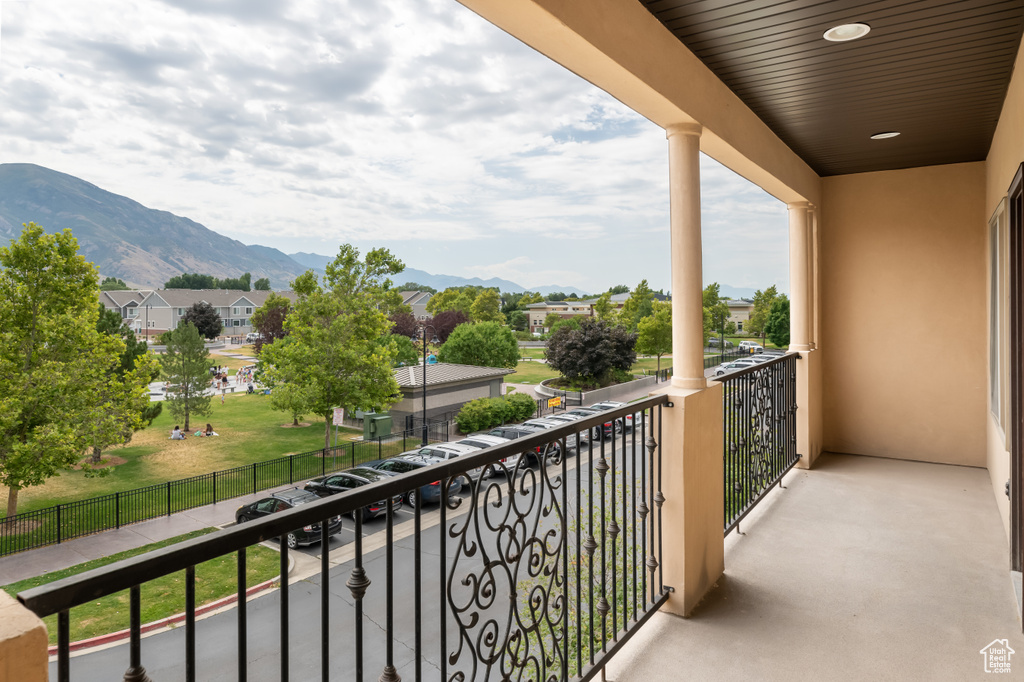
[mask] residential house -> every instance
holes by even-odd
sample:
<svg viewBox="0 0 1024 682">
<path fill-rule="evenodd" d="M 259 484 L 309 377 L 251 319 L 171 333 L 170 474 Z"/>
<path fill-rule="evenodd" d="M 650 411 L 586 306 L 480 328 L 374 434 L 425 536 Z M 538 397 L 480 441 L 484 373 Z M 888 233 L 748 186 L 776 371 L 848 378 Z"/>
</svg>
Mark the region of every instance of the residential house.
<svg viewBox="0 0 1024 682">
<path fill-rule="evenodd" d="M 749 318 L 753 310 L 753 301 L 746 299 L 729 299 L 726 301 L 729 311 L 729 315 L 727 320 L 735 323 L 737 328 L 737 332 L 744 332 L 744 325 Z"/>
<path fill-rule="evenodd" d="M 550 330 L 545 325 L 545 320 L 549 314 L 554 313 L 563 319 L 569 319 L 573 317 L 591 315 L 591 303 L 587 301 L 545 301 L 527 305 L 526 310 L 528 321 L 528 331 L 538 334 L 546 333 Z"/>
<path fill-rule="evenodd" d="M 254 330 L 251 320 L 252 313 L 265 302 L 271 292 L 254 290 L 247 292 L 235 290 L 210 290 L 161 289 L 153 290 L 101 292 L 100 300 L 108 309 L 118 309 L 135 332 L 148 338 L 176 328 L 188 308 L 199 302 L 209 303 L 216 310 L 222 321 L 224 337 L 243 337 Z M 294 301 L 298 297 L 291 291 L 275 292 Z"/>
<path fill-rule="evenodd" d="M 419 291 L 402 291 L 401 295 L 403 299 L 403 304 L 408 305 L 411 309 L 412 314 L 417 321 L 427 320 L 430 316 L 426 309 L 427 304 L 432 296 L 431 292 Z"/>
<path fill-rule="evenodd" d="M 430 420 L 442 417 L 449 419 L 467 402 L 479 398 L 500 397 L 503 393 L 503 378 L 515 371 L 510 369 L 472 366 L 447 363 L 426 364 L 426 418 Z M 424 409 L 424 365 L 398 367 L 393 372 L 402 394 L 402 399 L 391 407 L 390 412 L 397 428 L 412 428 L 412 418 L 422 418 Z"/>
</svg>

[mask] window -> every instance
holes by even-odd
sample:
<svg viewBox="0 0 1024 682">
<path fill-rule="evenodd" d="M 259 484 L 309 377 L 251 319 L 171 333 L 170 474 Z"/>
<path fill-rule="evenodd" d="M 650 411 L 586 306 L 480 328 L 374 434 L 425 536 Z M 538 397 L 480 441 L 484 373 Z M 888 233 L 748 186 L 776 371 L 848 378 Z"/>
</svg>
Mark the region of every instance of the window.
<svg viewBox="0 0 1024 682">
<path fill-rule="evenodd" d="M 155 321 L 153 320 L 151 320 L 147 322 L 147 327 L 150 328 L 154 328 L 155 326 Z"/>
<path fill-rule="evenodd" d="M 241 320 L 237 319 L 232 320 L 233 327 L 239 327 L 241 322 Z"/>
<path fill-rule="evenodd" d="M 1004 383 L 1003 379 L 1005 358 L 1003 347 L 1003 337 L 1006 326 L 1005 321 L 1004 301 L 1007 291 L 1004 279 L 1006 272 L 1006 219 L 1005 202 L 1001 202 L 989 223 L 989 273 L 990 277 L 989 290 L 989 358 L 990 410 L 998 425 L 1003 425 Z"/>
<path fill-rule="evenodd" d="M 242 319 L 241 322 L 241 326 L 246 327 L 250 326 L 249 321 L 248 319 Z"/>
<path fill-rule="evenodd" d="M 232 310 L 232 314 L 238 314 L 239 312 L 239 307 L 233 307 Z"/>
<path fill-rule="evenodd" d="M 245 310 L 245 314 L 247 315 L 251 315 L 253 312 L 253 308 L 251 307 L 246 307 Z"/>
<path fill-rule="evenodd" d="M 128 308 L 127 312 L 127 316 L 130 318 L 134 318 L 138 316 L 138 312 L 137 308 L 132 307 L 134 308 Z"/>
<path fill-rule="evenodd" d="M 178 308 L 177 311 L 178 316 L 182 316 L 184 313 L 184 309 L 182 308 Z"/>
</svg>

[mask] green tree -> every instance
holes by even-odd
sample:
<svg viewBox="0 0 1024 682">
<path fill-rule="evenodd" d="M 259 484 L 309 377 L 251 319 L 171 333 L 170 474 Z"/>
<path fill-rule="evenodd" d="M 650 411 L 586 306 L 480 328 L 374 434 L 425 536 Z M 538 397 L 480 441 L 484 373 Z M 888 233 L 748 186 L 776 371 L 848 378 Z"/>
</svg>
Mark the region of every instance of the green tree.
<svg viewBox="0 0 1024 682">
<path fill-rule="evenodd" d="M 597 319 L 599 320 L 612 322 L 615 320 L 616 312 L 611 302 L 612 293 L 606 292 L 599 297 L 593 305 L 593 309 Z"/>
<path fill-rule="evenodd" d="M 210 384 L 210 375 L 209 371 L 213 364 L 198 329 L 190 322 L 182 322 L 171 334 L 164 353 L 160 357 L 160 363 L 168 385 L 165 402 L 174 417 L 183 421 L 185 432 L 190 431 L 190 420 L 192 416 L 206 416 L 210 414 L 211 396 L 204 392 Z"/>
<path fill-rule="evenodd" d="M 778 296 L 777 288 L 773 285 L 762 291 L 762 289 L 755 292 L 753 300 L 753 307 L 746 325 L 746 331 L 756 336 L 761 336 L 763 341 L 765 334 L 765 329 L 772 304 Z"/>
<path fill-rule="evenodd" d="M 481 322 L 473 325 L 461 325 L 455 328 L 441 348 L 438 357 L 440 362 L 477 366 L 515 368 L 519 358 L 518 344 L 511 330 L 496 322 Z"/>
<path fill-rule="evenodd" d="M 561 315 L 555 312 L 551 312 L 546 315 L 543 326 L 548 330 L 549 334 L 554 328 L 562 319 Z"/>
<path fill-rule="evenodd" d="M 524 331 L 528 323 L 528 318 L 524 311 L 520 310 L 513 310 L 508 315 L 508 324 L 513 330 Z"/>
<path fill-rule="evenodd" d="M 525 306 L 532 304 L 544 302 L 544 297 L 537 292 L 524 292 L 522 296 L 519 300 L 519 304 L 521 308 L 525 309 Z"/>
<path fill-rule="evenodd" d="M 123 343 L 117 338 L 97 332 L 98 277 L 95 268 L 77 253 L 79 246 L 69 229 L 48 236 L 41 227 L 31 222 L 25 225 L 20 238 L 0 249 L 0 484 L 8 488 L 7 516 L 16 514 L 19 491 L 40 484 L 81 458 L 90 441 L 89 421 L 108 373 L 118 365 Z"/>
<path fill-rule="evenodd" d="M 437 293 L 435 288 L 417 283 L 413 282 L 407 282 L 395 287 L 398 291 L 415 291 L 428 292 L 433 294 Z"/>
<path fill-rule="evenodd" d="M 200 334 L 207 339 L 211 340 L 220 335 L 223 329 L 220 317 L 212 305 L 204 301 L 200 301 L 187 308 L 178 325 L 191 324 L 196 327 Z"/>
<path fill-rule="evenodd" d="M 327 265 L 323 284 L 311 270 L 299 276 L 292 285 L 298 299 L 284 323 L 291 341 L 286 344 L 275 343 L 263 348 L 260 365 L 267 365 L 262 374 L 274 385 L 291 384 L 300 387 L 304 413 L 320 415 L 325 425 L 325 449 L 329 448 L 333 409 L 337 407 L 368 410 L 387 407 L 401 397 L 392 369 L 397 352 L 396 344 L 381 340 L 392 329 L 388 313 L 402 304 L 399 292 L 391 288 L 390 276 L 401 272 L 405 266 L 385 249 L 373 249 L 361 261 L 358 251 L 350 245 L 342 245 L 335 260 Z"/>
<path fill-rule="evenodd" d="M 481 288 L 469 286 L 471 287 L 452 287 L 432 296 L 426 306 L 427 312 L 436 315 L 443 312 L 454 311 L 461 312 L 472 320 L 471 309 Z"/>
<path fill-rule="evenodd" d="M 124 281 L 118 278 L 110 277 L 109 276 L 104 278 L 99 287 L 102 291 L 124 290 L 128 290 L 129 288 Z"/>
<path fill-rule="evenodd" d="M 271 289 L 269 278 L 258 278 L 253 285 L 253 290 L 262 291 L 270 291 Z"/>
<path fill-rule="evenodd" d="M 657 359 L 657 371 L 660 372 L 660 360 L 663 355 L 672 352 L 672 327 L 671 304 L 664 302 L 655 302 L 652 315 L 644 318 L 638 323 L 638 335 L 636 347 L 638 352 L 647 355 L 655 355 Z"/>
<path fill-rule="evenodd" d="M 585 318 L 581 316 L 575 316 L 567 318 L 559 318 L 549 329 L 549 335 L 554 334 L 561 328 L 565 326 L 575 329 L 579 329 L 581 320 Z"/>
<path fill-rule="evenodd" d="M 638 335 L 626 331 L 622 327 L 590 318 L 582 319 L 578 330 L 565 325 L 549 338 L 545 352 L 548 365 L 571 381 L 580 381 L 592 384 L 601 384 L 614 379 L 616 373 L 627 372 L 636 361 L 635 346 Z"/>
<path fill-rule="evenodd" d="M 251 318 L 253 328 L 260 334 L 253 345 L 257 354 L 261 353 L 263 347 L 285 337 L 287 333 L 284 326 L 284 322 L 287 317 L 291 307 L 291 302 L 287 297 L 271 292 L 268 296 L 263 305 L 256 309 Z"/>
<path fill-rule="evenodd" d="M 703 307 L 707 314 L 704 316 L 705 328 L 705 332 L 715 332 L 724 334 L 726 322 L 729 316 L 729 311 L 728 306 L 724 299 L 719 295 L 720 288 L 718 283 L 712 283 L 703 290 Z"/>
<path fill-rule="evenodd" d="M 653 293 L 648 284 L 646 278 L 638 284 L 624 304 L 618 314 L 618 323 L 629 331 L 636 331 L 639 320 L 651 314 L 653 303 Z"/>
<path fill-rule="evenodd" d="M 394 366 L 401 366 L 418 364 L 419 354 L 411 337 L 400 334 L 390 334 L 385 337 L 385 340 L 394 344 L 396 351 L 396 355 L 394 361 Z"/>
<path fill-rule="evenodd" d="M 607 292 L 610 295 L 616 295 L 620 294 L 629 293 L 629 289 L 627 285 L 617 285 L 610 288 Z"/>
<path fill-rule="evenodd" d="M 107 310 L 100 304 L 96 330 L 101 334 L 108 335 L 121 342 L 122 348 L 117 364 L 108 369 L 105 379 L 98 388 L 90 422 L 91 434 L 92 464 L 99 464 L 104 449 L 113 445 L 126 444 L 131 440 L 134 431 L 151 422 L 159 413 L 162 407 L 161 403 L 150 403 L 146 387 L 158 374 L 157 362 L 147 351 L 147 344 L 138 340 L 116 310 Z"/>
<path fill-rule="evenodd" d="M 768 339 L 775 345 L 780 348 L 788 347 L 790 340 L 790 309 L 788 297 L 782 293 L 772 304 L 765 327 L 765 333 Z"/>
<path fill-rule="evenodd" d="M 217 280 L 213 276 L 195 273 L 184 273 L 184 274 L 173 277 L 164 284 L 164 289 L 213 289 L 217 288 Z"/>
<path fill-rule="evenodd" d="M 475 299 L 471 307 L 470 314 L 471 319 L 475 322 L 497 322 L 503 324 L 505 320 L 505 316 L 500 312 L 500 299 L 497 289 L 489 288 L 480 292 Z"/>
</svg>

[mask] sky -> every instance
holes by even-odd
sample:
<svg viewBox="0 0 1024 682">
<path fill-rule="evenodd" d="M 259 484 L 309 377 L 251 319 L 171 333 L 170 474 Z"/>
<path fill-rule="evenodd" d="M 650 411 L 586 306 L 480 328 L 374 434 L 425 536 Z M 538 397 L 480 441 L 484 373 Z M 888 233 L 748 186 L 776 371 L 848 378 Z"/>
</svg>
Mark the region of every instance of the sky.
<svg viewBox="0 0 1024 682">
<path fill-rule="evenodd" d="M 102 0 L 0 0 L 0 162 L 33 163 L 76 176 L 149 207 L 184 216 L 243 243 L 331 255 L 345 242 L 364 250 L 385 246 L 408 266 L 436 274 L 506 278 L 528 287 L 570 285 L 591 293 L 646 279 L 652 288 L 670 290 L 668 163 L 664 131 L 607 94 L 450 0 Z M 754 289 L 775 285 L 788 292 L 788 230 L 785 204 L 702 154 L 703 280 Z"/>
</svg>

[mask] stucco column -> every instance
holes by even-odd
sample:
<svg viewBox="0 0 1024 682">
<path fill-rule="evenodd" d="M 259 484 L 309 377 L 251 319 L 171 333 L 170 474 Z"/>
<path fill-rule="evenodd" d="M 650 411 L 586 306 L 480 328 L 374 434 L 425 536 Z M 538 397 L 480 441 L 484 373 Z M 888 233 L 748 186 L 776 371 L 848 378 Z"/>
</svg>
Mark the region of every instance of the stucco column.
<svg viewBox="0 0 1024 682">
<path fill-rule="evenodd" d="M 670 125 L 666 130 L 669 150 L 672 314 L 673 320 L 673 372 L 672 385 L 678 388 L 702 389 L 707 386 L 703 364 L 703 320 L 699 150 L 702 127 L 694 122 Z"/>
<path fill-rule="evenodd" d="M 790 350 L 797 351 L 810 350 L 810 307 L 809 284 L 810 244 L 810 232 L 809 227 L 810 211 L 808 202 L 789 203 L 790 283 Z"/>
<path fill-rule="evenodd" d="M 48 678 L 48 647 L 47 630 L 42 620 L 4 592 L 0 590 L 0 680 L 7 680 L 23 682 L 46 682 Z"/>
<path fill-rule="evenodd" d="M 818 319 L 818 308 L 817 304 L 818 296 L 817 286 L 818 264 L 818 251 L 817 246 L 819 209 L 811 203 L 808 213 L 808 232 L 809 238 L 808 261 L 808 305 L 809 322 L 808 327 L 808 344 L 810 349 L 815 349 L 817 345 Z"/>
</svg>

